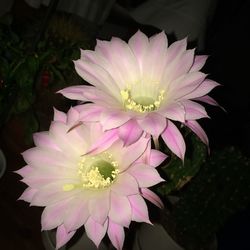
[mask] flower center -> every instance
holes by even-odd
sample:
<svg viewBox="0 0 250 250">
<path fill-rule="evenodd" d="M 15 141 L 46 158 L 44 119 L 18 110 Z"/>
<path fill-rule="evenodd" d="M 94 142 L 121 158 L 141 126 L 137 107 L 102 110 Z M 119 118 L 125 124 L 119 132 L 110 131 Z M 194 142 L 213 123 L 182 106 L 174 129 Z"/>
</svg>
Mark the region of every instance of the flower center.
<svg viewBox="0 0 250 250">
<path fill-rule="evenodd" d="M 76 188 L 76 187 L 88 189 L 100 189 L 105 188 L 111 185 L 115 180 L 119 172 L 117 168 L 118 166 L 117 162 L 112 159 L 112 155 L 106 152 L 95 156 L 83 156 L 78 164 L 78 172 L 80 179 L 80 185 L 67 184 L 63 186 L 63 191 L 69 191 Z"/>
<path fill-rule="evenodd" d="M 139 91 L 139 93 L 132 93 L 135 91 L 131 91 L 128 87 L 127 89 L 123 90 L 120 92 L 125 109 L 130 110 L 132 110 L 140 113 L 144 113 L 152 111 L 158 109 L 161 103 L 164 98 L 164 95 L 165 91 L 163 90 L 157 91 L 157 94 L 152 93 L 145 93 Z"/>
</svg>

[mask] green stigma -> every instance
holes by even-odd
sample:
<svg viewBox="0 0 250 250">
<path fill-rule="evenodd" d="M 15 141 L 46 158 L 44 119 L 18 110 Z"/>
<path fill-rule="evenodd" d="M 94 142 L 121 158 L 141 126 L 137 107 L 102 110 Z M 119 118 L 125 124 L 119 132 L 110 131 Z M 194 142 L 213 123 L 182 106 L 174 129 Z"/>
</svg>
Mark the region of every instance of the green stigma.
<svg viewBox="0 0 250 250">
<path fill-rule="evenodd" d="M 110 178 L 111 181 L 113 181 L 115 177 L 114 172 L 116 170 L 114 166 L 109 162 L 103 160 L 99 160 L 99 161 L 94 162 L 92 166 L 94 170 L 96 168 L 97 168 L 100 174 L 105 180 L 109 178 Z"/>
</svg>

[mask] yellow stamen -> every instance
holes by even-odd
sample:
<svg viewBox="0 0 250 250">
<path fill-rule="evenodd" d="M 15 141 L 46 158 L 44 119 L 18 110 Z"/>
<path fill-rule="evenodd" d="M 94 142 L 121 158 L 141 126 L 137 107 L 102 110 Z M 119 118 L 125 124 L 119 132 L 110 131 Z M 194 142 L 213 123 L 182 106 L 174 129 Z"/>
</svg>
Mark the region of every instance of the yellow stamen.
<svg viewBox="0 0 250 250">
<path fill-rule="evenodd" d="M 156 110 L 160 105 L 163 99 L 164 99 L 164 95 L 165 91 L 160 89 L 159 94 L 156 100 L 153 100 L 153 98 L 149 97 L 132 98 L 131 93 L 132 92 L 128 89 L 125 89 L 120 92 L 124 105 L 124 107 L 128 110 L 132 110 L 140 113 L 144 113 Z"/>
<path fill-rule="evenodd" d="M 81 157 L 81 159 L 78 164 L 78 174 L 80 178 L 80 184 L 67 184 L 63 185 L 63 191 L 70 191 L 76 188 L 98 189 L 105 188 L 109 186 L 114 182 L 116 178 L 119 173 L 117 161 L 113 161 L 112 153 L 104 152 L 100 154 L 95 156 L 85 156 Z"/>
<path fill-rule="evenodd" d="M 75 185 L 73 184 L 65 184 L 63 187 L 63 191 L 70 191 L 74 189 L 75 187 Z"/>
</svg>

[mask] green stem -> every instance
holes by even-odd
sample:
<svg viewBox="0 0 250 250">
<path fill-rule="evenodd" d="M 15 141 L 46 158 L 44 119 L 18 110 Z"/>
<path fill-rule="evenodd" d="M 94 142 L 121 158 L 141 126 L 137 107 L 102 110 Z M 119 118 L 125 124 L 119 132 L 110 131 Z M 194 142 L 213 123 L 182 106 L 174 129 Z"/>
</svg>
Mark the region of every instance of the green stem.
<svg viewBox="0 0 250 250">
<path fill-rule="evenodd" d="M 159 142 L 158 138 L 154 137 L 153 138 L 155 149 L 159 150 L 160 148 Z"/>
</svg>

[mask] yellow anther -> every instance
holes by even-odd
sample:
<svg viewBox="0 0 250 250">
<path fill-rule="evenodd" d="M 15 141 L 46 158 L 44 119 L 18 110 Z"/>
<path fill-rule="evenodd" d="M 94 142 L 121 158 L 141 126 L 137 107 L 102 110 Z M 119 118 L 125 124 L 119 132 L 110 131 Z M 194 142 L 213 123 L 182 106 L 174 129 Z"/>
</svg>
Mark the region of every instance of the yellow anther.
<svg viewBox="0 0 250 250">
<path fill-rule="evenodd" d="M 74 189 L 75 187 L 75 185 L 73 184 L 67 184 L 63 185 L 63 191 L 70 191 Z"/>
<path fill-rule="evenodd" d="M 128 90 L 121 90 L 121 95 L 124 100 L 127 100 L 129 98 L 129 94 Z"/>
</svg>

